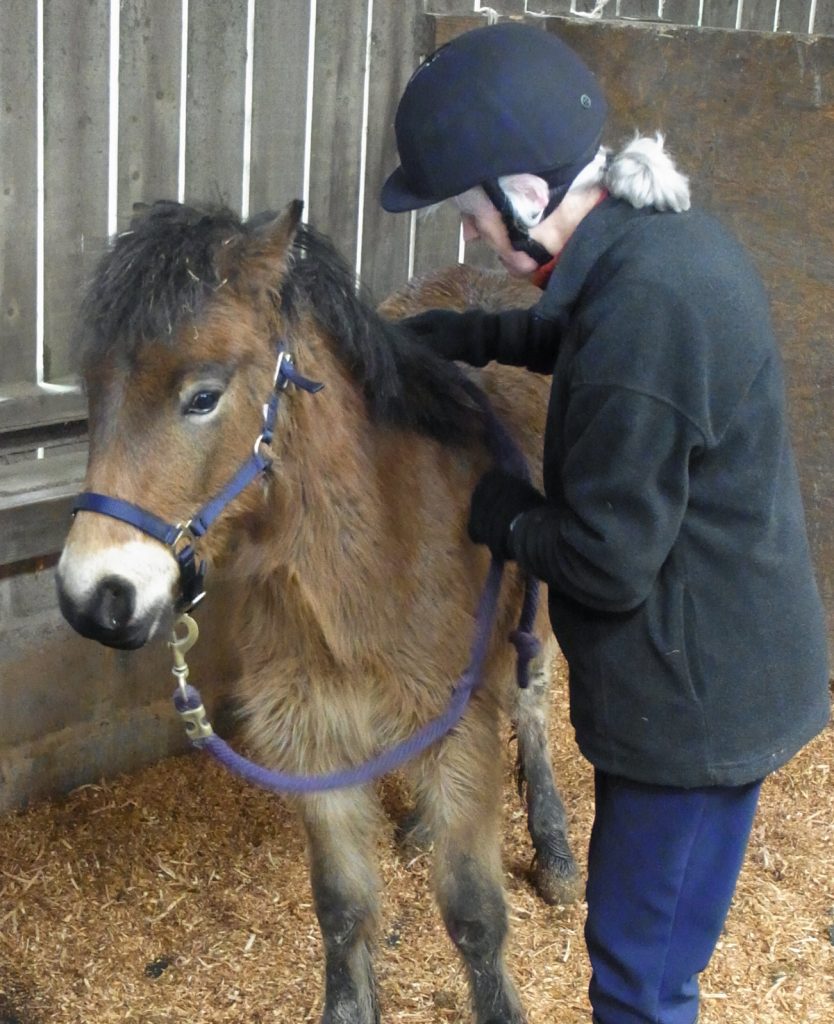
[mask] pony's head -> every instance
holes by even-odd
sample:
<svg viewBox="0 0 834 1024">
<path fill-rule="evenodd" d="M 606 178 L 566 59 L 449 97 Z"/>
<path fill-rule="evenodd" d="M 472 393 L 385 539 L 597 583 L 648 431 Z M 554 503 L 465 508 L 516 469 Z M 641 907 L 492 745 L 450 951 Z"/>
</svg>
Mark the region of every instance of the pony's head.
<svg viewBox="0 0 834 1024">
<path fill-rule="evenodd" d="M 173 524 L 186 522 L 195 511 L 222 489 L 252 449 L 262 423 L 262 405 L 271 390 L 276 358 L 274 339 L 284 328 L 279 298 L 300 217 L 301 203 L 293 203 L 280 217 L 266 216 L 244 225 L 227 210 L 199 210 L 172 203 L 158 203 L 139 212 L 128 231 L 118 237 L 102 261 L 82 305 L 83 374 L 89 402 L 90 446 L 85 490 L 119 498 Z M 64 616 L 82 634 L 123 649 L 140 646 L 157 630 L 176 601 L 180 575 L 175 550 L 129 524 L 88 510 L 77 512 L 58 567 L 58 596 Z M 201 543 L 201 556 L 210 558 L 225 544 L 223 519 Z M 235 510 L 242 515 L 258 506 L 257 487 L 236 497 Z"/>
<path fill-rule="evenodd" d="M 273 393 L 279 344 L 297 357 L 296 372 L 327 380 L 326 397 L 313 399 L 316 414 L 300 412 L 306 400 L 291 393 L 279 412 L 272 470 L 234 495 L 197 543 L 188 529 L 174 540 L 145 532 L 133 514 L 125 520 L 99 505 L 80 504 L 57 570 L 59 598 L 64 617 L 82 634 L 118 648 L 138 648 L 165 625 L 182 594 L 182 546 L 198 548 L 200 559 L 212 564 L 245 538 L 275 551 L 277 530 L 300 522 L 302 501 L 292 498 L 311 486 L 297 460 L 343 446 L 326 467 L 330 473 L 359 473 L 352 449 L 362 451 L 355 424 L 421 433 L 444 444 L 469 443 L 481 428 L 466 381 L 454 366 L 434 357 L 397 326 L 380 318 L 357 294 L 355 278 L 328 241 L 300 223 L 301 203 L 292 203 L 281 215 L 263 214 L 245 223 L 227 209 L 196 209 L 165 201 L 144 209 L 104 257 L 83 302 L 80 318 L 90 425 L 90 451 L 84 498 L 106 496 L 169 527 L 202 521 L 204 510 L 261 448 L 265 403 Z M 291 457 L 300 485 L 292 492 L 290 461 L 293 432 L 304 433 Z"/>
</svg>

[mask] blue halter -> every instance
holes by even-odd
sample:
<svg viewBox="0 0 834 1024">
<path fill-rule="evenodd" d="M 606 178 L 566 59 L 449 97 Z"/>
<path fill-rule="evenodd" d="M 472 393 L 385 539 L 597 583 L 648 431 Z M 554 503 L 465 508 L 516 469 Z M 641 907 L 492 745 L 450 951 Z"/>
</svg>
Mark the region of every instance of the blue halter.
<svg viewBox="0 0 834 1024">
<path fill-rule="evenodd" d="M 174 608 L 179 612 L 188 612 L 204 597 L 205 562 L 198 560 L 195 545 L 221 513 L 248 485 L 271 466 L 272 459 L 260 451 L 271 443 L 277 418 L 280 396 L 290 383 L 306 392 L 315 393 L 322 389 L 325 384 L 308 379 L 299 373 L 283 343 L 278 342 L 278 355 L 272 391 L 263 408 L 263 424 L 261 432 L 255 442 L 253 452 L 218 494 L 207 502 L 188 521 L 170 523 L 137 505 L 121 499 L 90 491 L 81 492 L 74 501 L 72 512 L 85 511 L 106 515 L 131 525 L 169 547 L 179 567 L 180 579 L 179 595 Z"/>
</svg>

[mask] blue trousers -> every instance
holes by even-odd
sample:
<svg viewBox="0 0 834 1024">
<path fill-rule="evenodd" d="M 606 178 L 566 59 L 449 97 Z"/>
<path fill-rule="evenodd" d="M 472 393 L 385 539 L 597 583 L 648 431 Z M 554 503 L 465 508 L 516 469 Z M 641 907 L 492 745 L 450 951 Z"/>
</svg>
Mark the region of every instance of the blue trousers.
<svg viewBox="0 0 834 1024">
<path fill-rule="evenodd" d="M 643 784 L 598 772 L 595 778 L 596 810 L 589 850 L 587 895 L 588 913 L 585 936 L 593 974 L 589 991 L 595 1024 L 693 1024 L 697 1018 L 699 1001 L 698 977 L 709 961 L 727 915 L 747 845 L 761 785 L 761 781 L 739 787 L 710 787 L 690 790 Z"/>
</svg>

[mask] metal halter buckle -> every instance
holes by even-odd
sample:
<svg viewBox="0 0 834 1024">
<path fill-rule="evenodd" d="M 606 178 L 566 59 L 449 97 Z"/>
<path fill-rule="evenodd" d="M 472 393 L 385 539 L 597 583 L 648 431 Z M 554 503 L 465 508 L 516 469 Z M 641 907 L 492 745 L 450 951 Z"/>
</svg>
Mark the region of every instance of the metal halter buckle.
<svg viewBox="0 0 834 1024">
<path fill-rule="evenodd" d="M 177 532 L 170 545 L 176 554 L 178 547 L 181 541 L 186 540 L 186 543 L 191 544 L 196 538 L 191 529 L 193 520 L 191 519 L 183 522 L 182 521 L 175 524 L 175 528 Z"/>
<path fill-rule="evenodd" d="M 281 372 L 285 362 L 292 365 L 292 357 L 285 349 L 281 349 L 278 355 L 273 380 L 273 390 L 286 390 L 290 380 L 285 376 L 281 380 L 282 376 Z"/>
</svg>

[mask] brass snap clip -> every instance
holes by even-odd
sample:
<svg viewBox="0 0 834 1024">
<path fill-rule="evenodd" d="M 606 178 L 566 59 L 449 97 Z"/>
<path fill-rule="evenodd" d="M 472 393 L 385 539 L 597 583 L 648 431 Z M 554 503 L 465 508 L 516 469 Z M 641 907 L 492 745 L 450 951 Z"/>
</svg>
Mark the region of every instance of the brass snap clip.
<svg viewBox="0 0 834 1024">
<path fill-rule="evenodd" d="M 172 651 L 173 663 L 172 672 L 177 679 L 183 698 L 186 698 L 186 687 L 189 671 L 185 656 L 198 640 L 199 630 L 196 622 L 190 615 L 182 614 L 177 619 L 172 630 L 172 638 L 168 644 Z M 184 626 L 186 631 L 184 635 L 178 635 L 177 631 L 179 626 Z"/>
<path fill-rule="evenodd" d="M 173 660 L 172 674 L 177 678 L 181 696 L 186 706 L 178 711 L 184 722 L 187 735 L 191 742 L 213 736 L 213 729 L 208 720 L 206 711 L 202 703 L 193 709 L 187 706 L 188 693 L 187 682 L 189 671 L 185 656 L 198 640 L 199 630 L 196 622 L 190 615 L 182 614 L 176 620 L 168 646 L 171 648 Z M 180 626 L 186 628 L 183 635 L 177 634 Z"/>
</svg>

